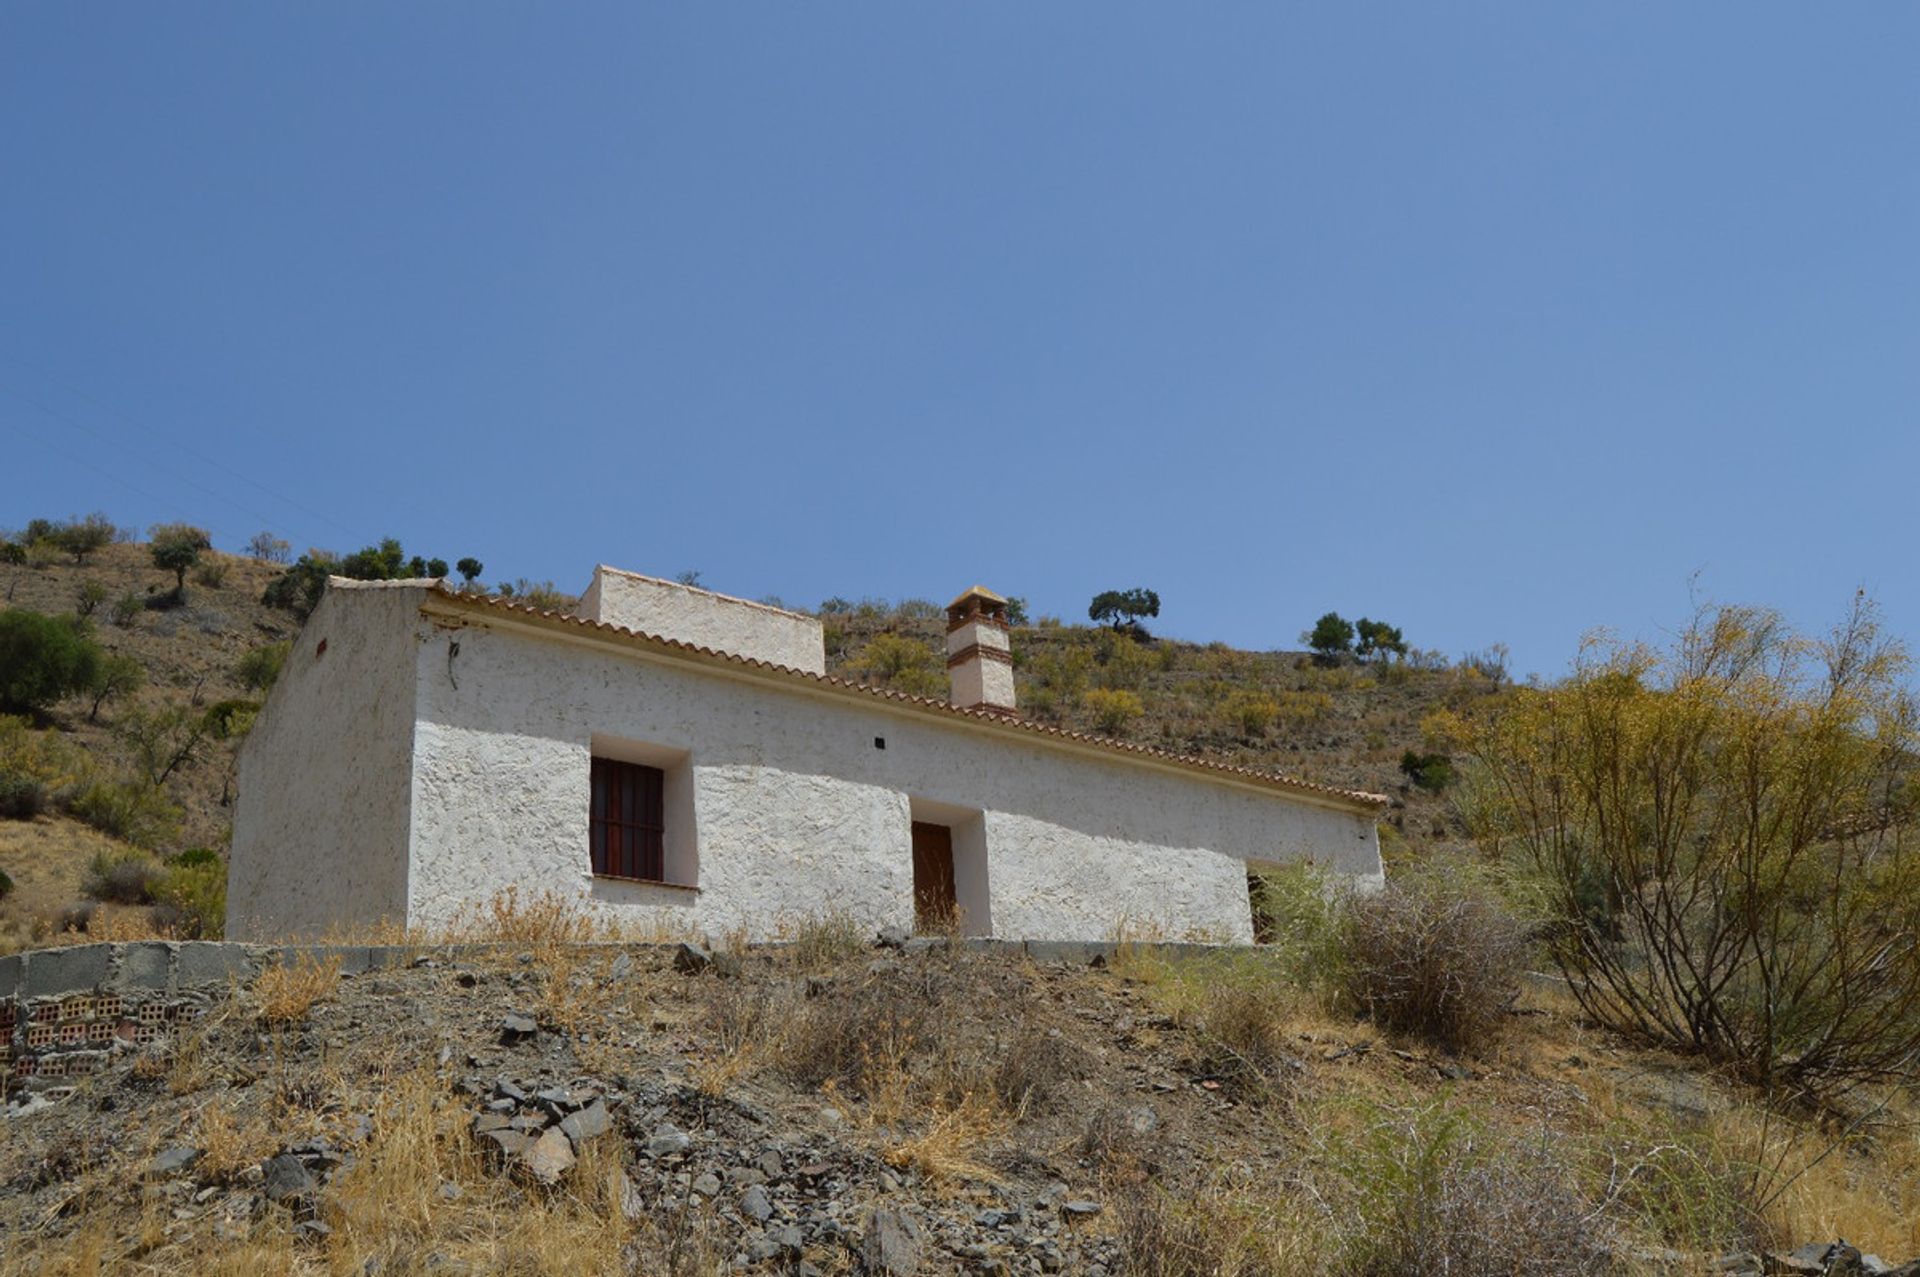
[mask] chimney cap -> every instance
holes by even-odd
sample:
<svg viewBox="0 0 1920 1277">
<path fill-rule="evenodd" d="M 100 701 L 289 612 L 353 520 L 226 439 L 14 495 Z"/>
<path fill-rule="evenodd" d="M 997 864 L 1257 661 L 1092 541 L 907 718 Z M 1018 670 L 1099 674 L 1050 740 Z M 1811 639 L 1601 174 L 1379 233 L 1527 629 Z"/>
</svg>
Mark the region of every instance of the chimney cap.
<svg viewBox="0 0 1920 1277">
<path fill-rule="evenodd" d="M 1008 600 L 981 585 L 975 584 L 955 598 L 948 606 L 948 612 L 962 610 L 971 602 L 1003 606 L 1007 604 Z"/>
</svg>

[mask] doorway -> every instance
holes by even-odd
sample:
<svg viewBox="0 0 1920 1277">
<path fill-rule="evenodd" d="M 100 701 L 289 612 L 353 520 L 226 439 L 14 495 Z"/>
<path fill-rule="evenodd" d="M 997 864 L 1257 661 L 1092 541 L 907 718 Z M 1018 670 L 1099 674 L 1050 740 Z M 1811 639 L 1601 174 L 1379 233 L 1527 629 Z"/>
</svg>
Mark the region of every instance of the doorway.
<svg viewBox="0 0 1920 1277">
<path fill-rule="evenodd" d="M 952 831 L 949 826 L 914 820 L 911 825 L 916 930 L 923 932 L 946 930 L 952 926 L 957 907 Z"/>
</svg>

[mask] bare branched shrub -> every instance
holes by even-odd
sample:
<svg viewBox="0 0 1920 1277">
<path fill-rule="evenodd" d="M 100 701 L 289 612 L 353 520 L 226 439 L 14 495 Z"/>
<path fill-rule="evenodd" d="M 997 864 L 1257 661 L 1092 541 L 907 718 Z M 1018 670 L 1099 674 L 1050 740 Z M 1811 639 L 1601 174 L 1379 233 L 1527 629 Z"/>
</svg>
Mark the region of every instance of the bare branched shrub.
<svg viewBox="0 0 1920 1277">
<path fill-rule="evenodd" d="M 1388 883 L 1378 894 L 1349 896 L 1341 920 L 1342 985 L 1347 996 L 1370 1017 L 1391 1030 L 1422 1035 L 1450 1050 L 1479 1050 L 1497 1039 L 1506 1024 L 1526 955 L 1525 929 L 1492 892 L 1469 876 L 1426 872 Z"/>
<path fill-rule="evenodd" d="M 1671 651 L 1590 643 L 1570 678 L 1549 690 L 1515 692 L 1501 714 L 1458 729 L 1477 764 L 1470 816 L 1483 842 L 1507 849 L 1545 880 L 1560 924 L 1550 934 L 1551 950 L 1586 1012 L 1609 1027 L 1711 1056 L 1762 1087 L 1825 1096 L 1857 1084 L 1909 1075 L 1920 1052 L 1920 797 L 1913 762 L 1920 739 L 1905 650 L 1880 632 L 1873 606 L 1861 597 L 1846 620 L 1822 641 L 1795 637 L 1772 612 L 1745 608 L 1702 610 Z"/>
<path fill-rule="evenodd" d="M 1294 1008 L 1292 990 L 1275 980 L 1227 982 L 1212 990 L 1203 1010 L 1202 1029 L 1207 1048 L 1206 1068 L 1221 1080 L 1233 1082 L 1244 1092 L 1264 1099 L 1301 1069 L 1300 1061 L 1286 1046 L 1286 1027 Z"/>
</svg>

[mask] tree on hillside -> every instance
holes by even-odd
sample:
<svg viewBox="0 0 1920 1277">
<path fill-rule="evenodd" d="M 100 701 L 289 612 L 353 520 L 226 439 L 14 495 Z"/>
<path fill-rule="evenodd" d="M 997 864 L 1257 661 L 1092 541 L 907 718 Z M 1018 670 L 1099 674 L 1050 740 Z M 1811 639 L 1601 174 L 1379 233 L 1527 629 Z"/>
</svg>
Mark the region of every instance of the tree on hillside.
<svg viewBox="0 0 1920 1277">
<path fill-rule="evenodd" d="M 202 552 L 210 549 L 210 537 L 205 530 L 185 524 L 158 524 L 149 529 L 150 553 L 155 566 L 176 574 L 176 596 L 184 596 L 185 575 L 199 560 Z"/>
<path fill-rule="evenodd" d="M 376 546 L 364 547 L 346 556 L 338 565 L 338 574 L 352 579 L 374 581 L 397 579 L 405 575 L 406 561 L 400 540 L 386 537 Z"/>
<path fill-rule="evenodd" d="M 1351 650 L 1355 635 L 1354 626 L 1336 612 L 1329 612 L 1321 617 L 1311 630 L 1302 635 L 1303 639 L 1322 662 L 1330 663 Z"/>
<path fill-rule="evenodd" d="M 77 618 L 61 619 L 17 608 L 0 611 L 0 712 L 39 714 L 69 695 L 87 688 L 96 676 L 103 653 L 90 636 L 87 624 Z"/>
<path fill-rule="evenodd" d="M 1383 621 L 1374 621 L 1364 617 L 1355 622 L 1354 626 L 1357 637 L 1354 651 L 1363 660 L 1378 657 L 1383 660 L 1389 655 L 1406 655 L 1407 647 L 1400 629 Z"/>
<path fill-rule="evenodd" d="M 461 558 L 455 565 L 456 570 L 462 578 L 463 585 L 470 586 L 484 572 L 484 565 L 482 561 L 469 556 Z"/>
<path fill-rule="evenodd" d="M 1126 628 L 1145 633 L 1140 618 L 1159 616 L 1161 600 L 1155 591 L 1143 587 L 1124 590 L 1109 590 L 1096 595 L 1090 603 L 1088 613 L 1090 620 L 1108 624 L 1116 630 Z"/>
<path fill-rule="evenodd" d="M 329 551 L 315 548 L 305 553 L 292 565 L 269 582 L 262 595 L 263 605 L 287 610 L 303 620 L 316 608 L 325 590 L 329 577 L 340 564 Z"/>
<path fill-rule="evenodd" d="M 88 717 L 88 722 L 95 722 L 104 703 L 110 699 L 123 698 L 145 684 L 145 670 L 136 659 L 123 653 L 106 653 L 99 661 L 92 677 L 84 690 L 92 697 Z"/>
<path fill-rule="evenodd" d="M 290 554 L 290 543 L 284 539 L 273 536 L 271 532 L 261 531 L 248 541 L 246 549 L 249 555 L 259 561 L 283 565 L 288 562 Z"/>
<path fill-rule="evenodd" d="M 80 519 L 72 519 L 49 525 L 42 521 L 35 521 L 35 525 L 45 526 L 44 534 L 38 538 L 73 556 L 76 565 L 83 565 L 88 555 L 113 542 L 118 530 L 104 514 L 96 512 Z"/>
</svg>

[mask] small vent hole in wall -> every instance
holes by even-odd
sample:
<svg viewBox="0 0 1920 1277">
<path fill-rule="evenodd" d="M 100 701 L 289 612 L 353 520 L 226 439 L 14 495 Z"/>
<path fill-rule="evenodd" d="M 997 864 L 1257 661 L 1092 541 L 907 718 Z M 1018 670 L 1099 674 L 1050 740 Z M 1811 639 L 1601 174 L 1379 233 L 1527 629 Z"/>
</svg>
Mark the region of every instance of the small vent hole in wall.
<svg viewBox="0 0 1920 1277">
<path fill-rule="evenodd" d="M 886 741 L 884 737 L 874 737 L 874 747 L 879 750 L 886 750 Z"/>
</svg>

